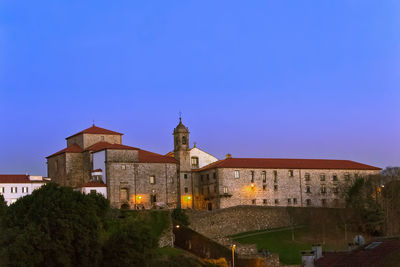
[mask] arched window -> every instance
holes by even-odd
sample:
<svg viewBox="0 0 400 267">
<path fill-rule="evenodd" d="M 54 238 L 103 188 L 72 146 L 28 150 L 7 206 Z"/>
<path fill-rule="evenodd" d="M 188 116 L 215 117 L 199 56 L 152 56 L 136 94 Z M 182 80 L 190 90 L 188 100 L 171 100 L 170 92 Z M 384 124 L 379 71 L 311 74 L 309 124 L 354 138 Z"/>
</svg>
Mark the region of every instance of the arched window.
<svg viewBox="0 0 400 267">
<path fill-rule="evenodd" d="M 182 144 L 184 144 L 184 146 L 187 142 L 186 138 L 184 135 L 182 138 Z"/>
<path fill-rule="evenodd" d="M 176 137 L 176 145 L 180 144 L 179 143 L 179 139 L 180 138 Z"/>
<path fill-rule="evenodd" d="M 129 199 L 129 193 L 127 188 L 121 188 L 120 191 L 120 202 L 128 201 Z"/>
</svg>

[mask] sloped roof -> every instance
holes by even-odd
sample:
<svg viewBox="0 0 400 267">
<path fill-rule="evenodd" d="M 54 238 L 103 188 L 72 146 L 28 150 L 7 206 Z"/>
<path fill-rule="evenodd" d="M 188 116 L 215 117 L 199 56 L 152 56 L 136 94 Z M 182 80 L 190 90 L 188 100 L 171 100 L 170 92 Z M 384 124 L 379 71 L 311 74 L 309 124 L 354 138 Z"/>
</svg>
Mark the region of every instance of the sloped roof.
<svg viewBox="0 0 400 267">
<path fill-rule="evenodd" d="M 175 155 L 173 151 L 170 151 L 172 152 L 168 152 L 168 153 L 164 155 L 168 157 L 173 157 L 174 159 Z"/>
<path fill-rule="evenodd" d="M 86 150 L 94 152 L 97 152 L 106 149 L 110 149 L 131 150 L 138 150 L 139 152 L 139 162 L 144 163 L 177 163 L 177 161 L 173 158 L 162 155 L 144 150 L 137 148 L 119 144 L 111 144 L 107 142 L 99 142 L 87 148 Z"/>
<path fill-rule="evenodd" d="M 177 161 L 175 158 L 168 156 L 166 156 L 151 152 L 139 149 L 139 162 L 146 163 L 177 163 Z"/>
<path fill-rule="evenodd" d="M 216 168 L 251 168 L 258 169 L 256 168 L 267 169 L 331 169 L 354 170 L 381 170 L 381 168 L 376 167 L 352 161 L 346 160 L 339 160 L 317 159 L 290 159 L 268 158 L 229 158 L 217 161 L 195 171 L 199 171 Z"/>
<path fill-rule="evenodd" d="M 85 133 L 86 134 L 96 134 L 113 135 L 122 135 L 124 134 L 113 131 L 98 127 L 94 125 L 92 125 L 92 126 L 86 129 L 68 137 L 65 139 L 68 139 L 77 135 Z"/>
<path fill-rule="evenodd" d="M 83 152 L 83 150 L 79 145 L 75 144 L 72 145 L 55 153 L 51 155 L 46 157 L 47 158 L 55 156 L 60 154 L 67 153 L 79 153 Z"/>
<path fill-rule="evenodd" d="M 31 182 L 28 177 L 28 175 L 9 175 L 5 174 L 7 175 L 0 175 L 0 183 L 31 183 Z"/>
<path fill-rule="evenodd" d="M 129 150 L 140 150 L 137 148 L 128 146 L 120 144 L 113 144 L 103 141 L 94 144 L 86 148 L 85 151 L 89 151 L 96 152 L 106 149 L 112 149 Z"/>
<path fill-rule="evenodd" d="M 85 187 L 107 187 L 103 182 L 99 181 L 90 181 L 86 183 L 81 186 L 82 188 Z"/>
</svg>

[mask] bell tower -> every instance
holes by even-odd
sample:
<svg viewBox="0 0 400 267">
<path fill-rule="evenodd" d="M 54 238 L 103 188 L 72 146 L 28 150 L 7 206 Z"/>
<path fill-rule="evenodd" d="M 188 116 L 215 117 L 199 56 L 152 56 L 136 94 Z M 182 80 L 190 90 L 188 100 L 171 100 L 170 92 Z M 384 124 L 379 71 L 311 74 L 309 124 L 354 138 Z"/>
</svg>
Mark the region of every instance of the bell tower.
<svg viewBox="0 0 400 267">
<path fill-rule="evenodd" d="M 187 127 L 183 125 L 181 117 L 179 119 L 179 123 L 176 128 L 175 128 L 173 133 L 174 139 L 174 153 L 175 159 L 179 161 L 180 167 L 180 172 L 191 172 L 190 159 L 189 138 L 189 131 Z"/>
</svg>

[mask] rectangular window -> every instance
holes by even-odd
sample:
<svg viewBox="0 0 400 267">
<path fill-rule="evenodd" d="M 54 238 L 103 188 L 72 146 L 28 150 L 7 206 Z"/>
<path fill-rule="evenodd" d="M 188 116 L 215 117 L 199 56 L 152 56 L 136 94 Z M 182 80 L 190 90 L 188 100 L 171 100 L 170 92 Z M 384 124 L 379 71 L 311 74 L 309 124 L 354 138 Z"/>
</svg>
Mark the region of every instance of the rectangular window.
<svg viewBox="0 0 400 267">
<path fill-rule="evenodd" d="M 311 193 L 310 186 L 306 186 L 306 193 Z"/>
<path fill-rule="evenodd" d="M 121 169 L 124 170 L 126 169 L 126 165 L 121 165 Z"/>
<path fill-rule="evenodd" d="M 214 171 L 213 175 L 214 181 L 217 177 L 217 173 L 215 172 Z"/>
<path fill-rule="evenodd" d="M 306 204 L 307 206 L 311 206 L 311 199 L 306 199 Z"/>
<path fill-rule="evenodd" d="M 184 187 L 184 193 L 188 193 L 188 187 Z"/>
<path fill-rule="evenodd" d="M 254 183 L 254 171 L 251 171 L 251 183 Z"/>
<path fill-rule="evenodd" d="M 326 193 L 326 186 L 325 185 L 321 185 L 321 193 L 324 194 Z"/>
<path fill-rule="evenodd" d="M 22 193 L 28 193 L 28 187 L 22 187 Z"/>
<path fill-rule="evenodd" d="M 5 192 L 5 188 L 4 187 L 0 187 L 0 193 L 4 193 Z"/>
<path fill-rule="evenodd" d="M 263 171 L 262 174 L 262 179 L 263 183 L 266 183 L 266 171 Z"/>
<path fill-rule="evenodd" d="M 252 204 L 255 205 L 256 203 L 256 199 L 252 199 Z"/>
<path fill-rule="evenodd" d="M 305 173 L 305 179 L 306 181 L 310 181 L 310 174 L 309 173 Z"/>
<path fill-rule="evenodd" d="M 349 181 L 350 179 L 350 174 L 349 173 L 345 173 L 344 176 L 345 181 Z"/>
<path fill-rule="evenodd" d="M 279 204 L 279 200 L 277 199 L 274 200 L 275 205 L 278 205 Z"/>
<path fill-rule="evenodd" d="M 150 183 L 151 184 L 155 184 L 156 182 L 154 174 L 152 177 L 151 175 L 149 179 Z"/>
<path fill-rule="evenodd" d="M 235 170 L 234 174 L 234 178 L 240 178 L 240 174 L 239 170 Z"/>
<path fill-rule="evenodd" d="M 293 177 L 294 175 L 294 171 L 293 170 L 289 170 L 289 177 Z"/>
<path fill-rule="evenodd" d="M 209 174 L 206 175 L 207 181 L 209 181 L 210 180 L 209 175 Z"/>
<path fill-rule="evenodd" d="M 187 179 L 188 178 L 188 174 L 184 174 L 184 179 Z"/>
<path fill-rule="evenodd" d="M 94 189 L 90 190 L 91 195 L 92 194 L 96 194 L 96 190 L 92 190 Z"/>
<path fill-rule="evenodd" d="M 276 170 L 273 171 L 274 177 L 274 183 L 277 183 L 278 181 L 278 174 Z"/>
<path fill-rule="evenodd" d="M 228 188 L 225 186 L 223 189 L 224 194 L 228 194 Z"/>
<path fill-rule="evenodd" d="M 321 174 L 320 177 L 320 181 L 325 181 L 325 174 Z"/>
<path fill-rule="evenodd" d="M 267 190 L 267 185 L 263 185 L 263 189 L 264 191 Z"/>
<path fill-rule="evenodd" d="M 339 191 L 338 187 L 334 187 L 333 190 L 333 191 L 334 194 L 338 194 L 339 192 Z"/>
<path fill-rule="evenodd" d="M 338 178 L 336 174 L 333 174 L 332 179 L 334 181 L 338 181 Z"/>
<path fill-rule="evenodd" d="M 287 200 L 288 205 L 291 205 L 291 199 L 289 197 Z"/>
<path fill-rule="evenodd" d="M 274 185 L 274 191 L 278 191 L 278 185 Z"/>
<path fill-rule="evenodd" d="M 267 204 L 267 199 L 263 199 L 263 204 Z"/>
<path fill-rule="evenodd" d="M 296 205 L 297 203 L 297 198 L 293 198 L 293 204 Z"/>
<path fill-rule="evenodd" d="M 199 168 L 199 161 L 198 157 L 193 157 L 191 158 L 192 168 L 197 169 L 195 168 Z"/>
<path fill-rule="evenodd" d="M 11 193 L 17 193 L 17 187 L 11 187 Z"/>
</svg>

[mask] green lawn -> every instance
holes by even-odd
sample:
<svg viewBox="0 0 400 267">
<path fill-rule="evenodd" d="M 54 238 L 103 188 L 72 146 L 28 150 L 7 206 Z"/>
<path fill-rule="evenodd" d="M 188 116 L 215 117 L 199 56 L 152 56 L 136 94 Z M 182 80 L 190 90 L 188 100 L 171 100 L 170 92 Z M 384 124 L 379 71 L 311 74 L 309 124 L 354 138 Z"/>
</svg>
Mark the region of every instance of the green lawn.
<svg viewBox="0 0 400 267">
<path fill-rule="evenodd" d="M 291 230 L 287 230 L 275 231 L 278 229 L 270 229 L 275 232 L 261 233 L 256 235 L 245 237 L 239 237 L 250 233 L 243 233 L 232 237 L 234 240 L 244 244 L 256 244 L 258 249 L 264 248 L 272 253 L 279 253 L 280 261 L 285 264 L 301 264 L 301 251 L 306 250 L 311 250 L 312 244 L 318 243 L 322 243 L 322 237 L 313 235 L 309 229 L 304 227 L 302 228 L 298 228 L 294 230 L 295 234 L 295 240 L 292 242 L 292 234 Z M 334 235 L 326 238 L 326 244 L 323 249 L 327 249 L 331 250 L 336 249 L 345 249 L 346 247 L 344 240 L 341 240 L 339 235 Z"/>
</svg>

